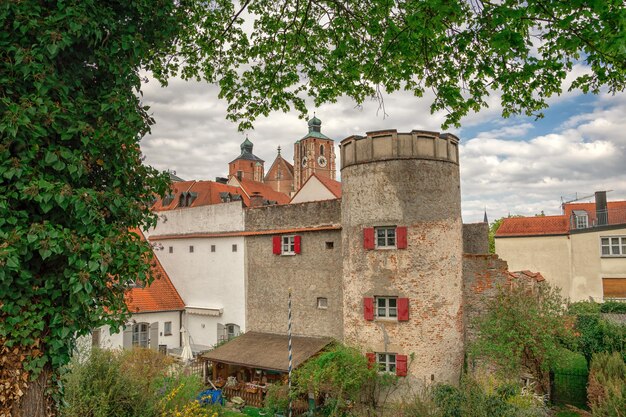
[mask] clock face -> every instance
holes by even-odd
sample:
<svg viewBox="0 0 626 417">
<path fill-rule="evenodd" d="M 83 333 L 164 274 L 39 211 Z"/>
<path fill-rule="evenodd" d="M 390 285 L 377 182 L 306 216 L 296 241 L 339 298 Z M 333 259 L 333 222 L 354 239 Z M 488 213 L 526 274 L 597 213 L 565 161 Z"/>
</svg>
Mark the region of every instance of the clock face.
<svg viewBox="0 0 626 417">
<path fill-rule="evenodd" d="M 305 156 L 302 160 L 302 166 L 305 167 L 306 167 L 307 163 L 307 159 Z"/>
<path fill-rule="evenodd" d="M 324 167 L 326 166 L 327 162 L 326 158 L 323 156 L 319 156 L 317 160 L 319 166 Z"/>
</svg>

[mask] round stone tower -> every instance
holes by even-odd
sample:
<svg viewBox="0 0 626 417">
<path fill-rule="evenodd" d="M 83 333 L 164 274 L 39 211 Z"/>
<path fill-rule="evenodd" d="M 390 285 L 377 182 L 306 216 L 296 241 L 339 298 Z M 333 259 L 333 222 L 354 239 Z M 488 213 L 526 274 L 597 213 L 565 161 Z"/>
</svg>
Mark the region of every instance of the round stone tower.
<svg viewBox="0 0 626 417">
<path fill-rule="evenodd" d="M 462 230 L 458 152 L 458 138 L 450 134 L 422 131 L 399 133 L 394 129 L 345 138 L 341 143 L 343 281 L 344 342 L 360 346 L 378 369 L 410 378 L 412 383 L 458 383 L 463 363 L 462 266 Z"/>
</svg>

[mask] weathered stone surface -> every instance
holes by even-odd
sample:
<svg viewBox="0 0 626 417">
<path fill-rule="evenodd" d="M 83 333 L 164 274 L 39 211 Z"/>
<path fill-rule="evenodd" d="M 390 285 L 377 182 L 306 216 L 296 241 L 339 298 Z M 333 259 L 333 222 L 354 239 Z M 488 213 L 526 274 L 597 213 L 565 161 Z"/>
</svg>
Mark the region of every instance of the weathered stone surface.
<svg viewBox="0 0 626 417">
<path fill-rule="evenodd" d="M 479 223 L 463 224 L 463 252 L 473 254 L 489 254 L 489 227 L 488 223 L 481 222 Z"/>
<path fill-rule="evenodd" d="M 344 321 L 344 341 L 360 346 L 368 351 L 413 355 L 413 360 L 409 367 L 409 379 L 414 383 L 458 383 L 463 363 L 462 264 L 462 229 L 460 208 L 459 171 L 456 161 L 456 143 L 452 136 L 431 145 L 432 158 L 420 156 L 425 153 L 416 141 L 424 139 L 421 134 L 399 134 L 391 132 L 373 132 L 364 139 L 347 138 L 342 144 L 342 152 L 353 152 L 342 170 L 342 221 Z M 408 322 L 385 319 L 365 320 L 363 313 L 363 298 L 373 296 L 409 297 L 410 318 Z M 407 226 L 408 249 L 366 250 L 363 246 L 363 228 L 378 226 Z M 373 145 L 379 140 L 392 143 L 391 147 Z M 427 139 L 432 141 L 439 136 L 431 133 Z M 350 143 L 351 149 L 343 149 L 345 143 Z M 398 137 L 407 139 L 399 142 Z"/>
<path fill-rule="evenodd" d="M 325 201 L 319 201 L 276 206 L 267 206 L 251 208 L 246 210 L 245 219 L 246 231 L 253 231 L 272 230 L 292 228 L 301 228 L 328 225 L 339 225 L 341 221 L 341 204 L 340 200 L 327 200 Z"/>
</svg>

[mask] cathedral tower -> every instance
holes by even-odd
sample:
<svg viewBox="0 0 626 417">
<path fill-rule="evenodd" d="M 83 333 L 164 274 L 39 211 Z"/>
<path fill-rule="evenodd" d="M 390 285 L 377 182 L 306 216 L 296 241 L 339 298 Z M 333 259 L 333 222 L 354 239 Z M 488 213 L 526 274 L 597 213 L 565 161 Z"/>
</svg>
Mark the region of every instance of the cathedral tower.
<svg viewBox="0 0 626 417">
<path fill-rule="evenodd" d="M 315 116 L 308 121 L 308 126 L 309 132 L 301 139 L 294 144 L 294 191 L 298 191 L 310 176 L 314 173 L 335 180 L 336 176 L 335 158 L 334 141 L 320 132 L 322 121 Z"/>
<path fill-rule="evenodd" d="M 264 176 L 264 161 L 253 154 L 253 143 L 246 137 L 245 141 L 241 145 L 241 154 L 234 160 L 229 163 L 229 177 L 235 177 L 238 179 L 253 180 L 251 181 L 263 182 Z"/>
</svg>

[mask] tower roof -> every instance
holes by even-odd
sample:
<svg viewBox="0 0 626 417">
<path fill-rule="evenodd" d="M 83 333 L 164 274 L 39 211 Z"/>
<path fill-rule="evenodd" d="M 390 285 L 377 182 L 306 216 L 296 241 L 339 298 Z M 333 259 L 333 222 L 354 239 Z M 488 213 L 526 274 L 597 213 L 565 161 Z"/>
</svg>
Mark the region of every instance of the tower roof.
<svg viewBox="0 0 626 417">
<path fill-rule="evenodd" d="M 321 133 L 321 124 L 322 124 L 321 120 L 315 116 L 307 121 L 308 125 L 309 132 L 303 137 L 298 141 L 303 140 L 310 137 L 320 139 L 333 140 Z"/>
<path fill-rule="evenodd" d="M 230 162 L 231 163 L 241 159 L 261 162 L 265 161 L 256 156 L 252 153 L 254 144 L 246 137 L 243 143 L 240 145 L 241 153 L 237 158 Z"/>
</svg>

